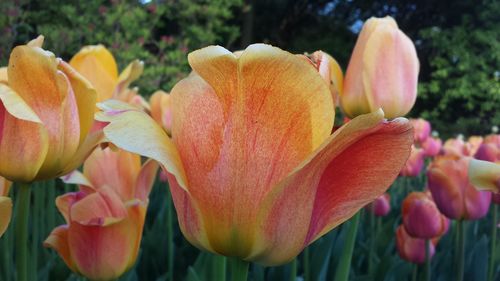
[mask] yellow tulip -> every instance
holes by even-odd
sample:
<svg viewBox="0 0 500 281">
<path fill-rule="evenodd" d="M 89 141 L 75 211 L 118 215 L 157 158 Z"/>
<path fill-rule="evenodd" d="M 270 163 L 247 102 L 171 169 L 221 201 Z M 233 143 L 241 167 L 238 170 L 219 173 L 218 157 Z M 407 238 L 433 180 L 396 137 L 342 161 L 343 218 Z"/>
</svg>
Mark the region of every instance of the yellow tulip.
<svg viewBox="0 0 500 281">
<path fill-rule="evenodd" d="M 100 133 L 88 134 L 93 123 L 96 100 L 96 94 L 90 83 L 73 69 L 70 65 L 58 58 L 52 53 L 41 48 L 44 38 L 41 36 L 28 44 L 15 47 L 11 53 L 7 71 L 7 81 L 0 83 L 0 98 L 2 102 L 0 109 L 1 130 L 0 145 L 0 175 L 12 181 L 28 183 L 33 181 L 54 178 L 65 174 L 73 170 L 82 163 L 84 159 L 96 145 L 100 139 Z"/>
</svg>

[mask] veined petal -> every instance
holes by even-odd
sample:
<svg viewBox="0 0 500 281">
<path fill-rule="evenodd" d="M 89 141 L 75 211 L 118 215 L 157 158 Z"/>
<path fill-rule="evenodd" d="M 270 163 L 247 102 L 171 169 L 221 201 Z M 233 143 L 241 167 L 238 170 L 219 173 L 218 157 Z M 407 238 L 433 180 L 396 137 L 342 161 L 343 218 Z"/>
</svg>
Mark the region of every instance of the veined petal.
<svg viewBox="0 0 500 281">
<path fill-rule="evenodd" d="M 71 253 L 68 242 L 68 231 L 69 225 L 62 225 L 57 227 L 52 231 L 47 239 L 43 242 L 43 246 L 49 248 L 56 250 L 61 257 L 65 263 L 72 271 L 77 271 L 73 260 L 71 256 Z"/>
<path fill-rule="evenodd" d="M 1 237 L 7 228 L 11 219 L 12 211 L 12 202 L 10 198 L 2 196 L 0 196 L 0 237 Z"/>
<path fill-rule="evenodd" d="M 122 102 L 110 100 L 97 105 L 103 112 L 96 113 L 96 120 L 109 123 L 103 130 L 107 138 L 115 145 L 120 148 L 158 161 L 166 170 L 175 175 L 180 185 L 183 189 L 187 189 L 187 182 L 184 171 L 183 165 L 179 156 L 178 150 L 162 128 L 158 126 L 154 120 L 144 112 L 139 111 L 133 107 Z"/>
<path fill-rule="evenodd" d="M 93 186 L 97 189 L 103 186 L 109 186 L 120 196 L 121 200 L 125 202 L 134 198 L 135 198 L 135 184 L 141 168 L 141 163 L 140 156 L 123 150 L 114 151 L 109 148 L 102 149 L 97 147 L 93 152 L 86 160 L 84 163 L 83 172 L 88 179 L 92 182 Z"/>
<path fill-rule="evenodd" d="M 273 189 L 264 202 L 259 217 L 261 228 L 253 254 L 246 258 L 270 265 L 284 263 L 297 255 L 302 249 L 333 228 L 350 218 L 362 207 L 384 193 L 395 178 L 408 157 L 413 139 L 413 130 L 406 119 L 396 119 L 391 122 L 384 121 L 381 110 L 373 113 L 359 116 L 340 128 L 319 148 Z M 290 212 L 291 209 L 300 209 L 300 212 Z"/>
<path fill-rule="evenodd" d="M 479 190 L 488 190 L 496 193 L 500 192 L 500 164 L 486 161 L 471 159 L 469 163 L 469 168 L 468 172 L 470 181 L 475 188 Z"/>
<path fill-rule="evenodd" d="M 148 198 L 154 183 L 159 167 L 158 163 L 154 160 L 150 159 L 142 166 L 135 185 L 135 197 L 143 202 L 148 202 Z"/>
<path fill-rule="evenodd" d="M 97 192 L 88 195 L 79 200 L 71 205 L 70 212 L 70 219 L 72 222 L 76 222 L 83 225 L 104 226 L 120 222 L 127 217 L 127 212 L 124 204 L 117 193 L 109 187 L 104 186 L 97 189 Z"/>
<path fill-rule="evenodd" d="M 115 60 L 112 54 L 102 45 L 95 45 L 91 46 L 87 46 L 81 49 L 70 61 L 70 65 L 76 69 L 81 74 L 90 81 L 90 82 L 95 88 L 97 92 L 97 100 L 98 102 L 106 100 L 112 97 L 118 77 L 118 68 Z"/>
<path fill-rule="evenodd" d="M 175 86 L 171 93 L 173 119 L 172 136 L 186 169 L 191 197 L 200 209 L 211 246 L 217 252 L 228 255 L 246 256 L 250 250 L 256 214 L 261 201 L 270 188 L 302 161 L 327 138 L 331 131 L 334 113 L 332 99 L 328 87 L 316 70 L 308 61 L 269 45 L 257 44 L 248 47 L 238 58 L 221 47 L 208 47 L 189 54 L 189 61 L 195 72 Z"/>
<path fill-rule="evenodd" d="M 49 138 L 47 132 L 42 124 L 23 120 L 17 118 L 8 113 L 2 102 L 0 106 L 0 172 L 2 176 L 12 181 L 21 182 L 31 182 L 37 175 L 46 157 L 49 145 Z"/>
<path fill-rule="evenodd" d="M 90 83 L 90 82 L 72 68 L 70 65 L 63 61 L 61 61 L 59 65 L 59 69 L 64 72 L 71 84 L 75 97 L 78 108 L 78 112 L 80 127 L 80 145 L 84 142 L 94 122 L 94 114 L 96 110 L 97 95 L 96 91 Z"/>
</svg>

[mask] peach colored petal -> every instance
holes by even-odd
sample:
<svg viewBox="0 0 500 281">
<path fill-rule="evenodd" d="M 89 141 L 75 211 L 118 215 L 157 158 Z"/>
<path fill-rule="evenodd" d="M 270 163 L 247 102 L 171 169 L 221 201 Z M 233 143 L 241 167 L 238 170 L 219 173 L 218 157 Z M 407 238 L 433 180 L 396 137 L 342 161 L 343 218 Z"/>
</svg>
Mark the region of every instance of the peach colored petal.
<svg viewBox="0 0 500 281">
<path fill-rule="evenodd" d="M 7 84 L 8 82 L 8 80 L 7 67 L 0 67 L 0 83 Z"/>
<path fill-rule="evenodd" d="M 113 97 L 114 98 L 120 99 L 120 94 L 127 88 L 128 88 L 131 83 L 140 77 L 144 69 L 144 63 L 139 60 L 135 60 L 127 66 L 120 74 L 117 81 L 116 86 L 114 90 Z"/>
<path fill-rule="evenodd" d="M 112 97 L 118 78 L 118 70 L 116 62 L 112 54 L 102 45 L 94 45 L 92 46 L 87 46 L 81 49 L 70 61 L 70 65 L 73 67 L 86 78 L 87 78 L 97 91 L 97 101 L 103 101 Z"/>
<path fill-rule="evenodd" d="M 74 171 L 59 178 L 63 181 L 63 182 L 68 184 L 83 185 L 95 189 L 93 185 L 80 171 L 76 170 L 74 170 Z"/>
<path fill-rule="evenodd" d="M 113 224 L 121 221 L 126 218 L 127 212 L 125 207 L 118 194 L 109 187 L 103 187 L 97 188 L 97 192 L 90 194 L 72 204 L 70 210 L 70 220 L 73 222 L 77 222 L 83 225 L 87 225 L 104 226 Z"/>
<path fill-rule="evenodd" d="M 494 192 L 500 192 L 500 163 L 494 163 L 486 161 L 471 159 L 468 172 L 470 181 L 475 188 L 479 190 L 488 190 Z"/>
<path fill-rule="evenodd" d="M 70 214 L 72 205 L 83 198 L 88 194 L 86 193 L 81 191 L 79 192 L 74 192 L 66 193 L 62 195 L 57 197 L 55 201 L 56 206 L 61 214 L 62 214 L 66 222 L 66 223 L 70 223 L 71 219 L 70 218 Z"/>
<path fill-rule="evenodd" d="M 6 230 L 8 226 L 11 219 L 12 211 L 12 202 L 10 198 L 2 196 L 0 196 L 0 238 Z"/>
<path fill-rule="evenodd" d="M 358 116 L 339 129 L 320 147 L 279 184 L 266 199 L 259 216 L 262 229 L 258 236 L 259 241 L 256 245 L 254 254 L 249 258 L 269 265 L 280 264 L 297 255 L 303 248 L 352 216 L 361 208 L 384 193 L 395 178 L 409 155 L 413 137 L 412 129 L 407 120 L 402 118 L 389 122 L 383 120 L 383 113 L 379 111 L 369 114 Z M 302 212 L 290 212 L 291 209 L 298 209 Z"/>
<path fill-rule="evenodd" d="M 159 162 L 166 170 L 175 175 L 181 187 L 187 189 L 187 182 L 184 171 L 184 168 L 179 156 L 178 151 L 163 129 L 156 124 L 153 119 L 143 112 L 139 111 L 133 107 L 124 103 L 111 100 L 98 104 L 99 108 L 104 111 L 96 114 L 96 120 L 104 122 L 110 122 L 103 130 L 106 137 L 118 147 L 125 150 L 154 159 Z"/>
<path fill-rule="evenodd" d="M 113 188 L 124 202 L 135 198 L 135 184 L 141 168 L 141 163 L 140 156 L 123 150 L 118 150 L 114 151 L 109 148 L 102 149 L 98 147 L 86 160 L 84 163 L 83 172 L 86 178 L 87 178 L 91 181 L 93 186 L 97 189 L 103 186 L 108 186 Z"/>
<path fill-rule="evenodd" d="M 69 247 L 68 240 L 68 231 L 69 225 L 61 225 L 52 230 L 48 238 L 43 242 L 43 246 L 49 248 L 56 250 L 61 257 L 65 263 L 71 270 L 76 271 L 76 268 L 73 260 L 71 256 L 71 251 Z"/>
</svg>

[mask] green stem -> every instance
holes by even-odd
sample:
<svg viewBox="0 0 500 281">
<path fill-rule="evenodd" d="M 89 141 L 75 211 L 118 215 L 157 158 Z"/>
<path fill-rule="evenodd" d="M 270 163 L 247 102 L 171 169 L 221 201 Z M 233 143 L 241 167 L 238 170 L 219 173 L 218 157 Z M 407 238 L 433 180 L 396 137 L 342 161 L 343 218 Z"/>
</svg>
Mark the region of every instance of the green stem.
<svg viewBox="0 0 500 281">
<path fill-rule="evenodd" d="M 464 272 L 464 268 L 465 240 L 465 221 L 461 220 L 459 220 L 458 222 L 457 220 L 458 234 L 458 244 L 457 266 L 458 268 L 456 281 L 463 281 Z"/>
<path fill-rule="evenodd" d="M 291 261 L 291 266 L 289 279 L 290 281 L 294 281 L 296 280 L 297 272 L 297 258 L 294 258 L 292 262 Z"/>
<path fill-rule="evenodd" d="M 425 259 L 426 257 L 425 264 L 425 279 L 426 281 L 430 281 L 431 279 L 431 258 L 430 253 L 431 241 L 430 239 L 426 239 L 425 247 L 426 245 L 425 254 Z"/>
<path fill-rule="evenodd" d="M 18 199 L 16 209 L 16 222 L 15 226 L 16 240 L 16 259 L 17 281 L 28 281 L 28 232 L 29 212 L 31 189 L 29 184 L 20 184 L 18 188 Z"/>
<path fill-rule="evenodd" d="M 490 256 L 488 274 L 488 279 L 489 281 L 493 281 L 495 264 L 494 265 L 496 250 L 496 246 L 497 226 L 497 218 L 498 206 L 497 204 L 493 204 L 493 215 L 491 229 L 492 227 L 491 238 L 491 245 Z"/>
<path fill-rule="evenodd" d="M 213 264 L 212 272 L 213 276 L 212 275 L 212 280 L 216 280 L 225 281 L 226 279 L 226 256 L 214 255 L 212 260 Z"/>
<path fill-rule="evenodd" d="M 413 266 L 412 279 L 410 280 L 414 281 L 417 281 L 418 270 L 418 266 L 419 265 L 415 264 Z"/>
<path fill-rule="evenodd" d="M 369 212 L 369 218 L 371 233 L 371 238 L 369 251 L 368 258 L 368 273 L 371 277 L 372 276 L 374 269 L 374 265 L 373 261 L 375 253 L 375 244 L 377 233 L 375 222 L 375 216 L 372 209 L 372 212 Z"/>
<path fill-rule="evenodd" d="M 230 258 L 231 274 L 231 281 L 246 281 L 247 279 L 248 274 L 249 262 L 247 262 L 235 257 Z"/>
<path fill-rule="evenodd" d="M 304 277 L 304 281 L 310 281 L 310 267 L 309 262 L 310 264 L 310 258 L 309 247 L 306 247 L 304 250 L 303 255 L 303 259 Z"/>
<path fill-rule="evenodd" d="M 360 212 L 358 212 L 350 221 L 348 226 L 346 232 L 345 240 L 343 249 L 334 279 L 336 281 L 347 281 L 349 276 L 351 262 L 355 241 L 360 218 Z"/>
<path fill-rule="evenodd" d="M 175 247 L 173 235 L 173 217 L 172 213 L 173 203 L 171 196 L 171 194 L 169 190 L 167 190 L 167 211 L 166 215 L 167 231 L 167 241 L 168 245 L 167 260 L 167 268 L 168 272 L 167 275 L 168 281 L 173 281 L 174 279 L 174 247 Z"/>
</svg>

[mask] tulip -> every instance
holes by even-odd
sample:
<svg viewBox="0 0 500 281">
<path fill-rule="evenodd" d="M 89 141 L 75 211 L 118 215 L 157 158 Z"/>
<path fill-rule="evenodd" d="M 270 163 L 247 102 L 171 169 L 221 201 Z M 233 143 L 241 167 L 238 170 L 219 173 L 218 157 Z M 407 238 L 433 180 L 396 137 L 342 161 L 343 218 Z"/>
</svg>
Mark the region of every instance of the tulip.
<svg viewBox="0 0 500 281">
<path fill-rule="evenodd" d="M 477 191 L 469 181 L 468 172 L 470 158 L 466 157 L 441 156 L 434 159 L 428 169 L 427 175 L 428 177 L 428 186 L 432 194 L 433 199 L 441 212 L 450 219 L 479 219 L 486 215 L 488 211 L 491 199 L 491 192 Z"/>
<path fill-rule="evenodd" d="M 324 80 L 330 88 L 330 92 L 331 92 L 335 107 L 339 104 L 339 96 L 342 91 L 343 87 L 343 75 L 342 70 L 339 65 L 335 59 L 325 52 L 321 51 L 317 51 L 310 55 L 311 62 L 313 62 L 319 73 Z"/>
<path fill-rule="evenodd" d="M 375 215 L 380 217 L 385 216 L 390 212 L 390 196 L 388 193 L 384 193 L 384 194 L 375 199 L 375 201 L 374 201 L 367 206 L 367 209 Z"/>
<path fill-rule="evenodd" d="M 401 258 L 407 261 L 418 264 L 423 264 L 426 260 L 426 239 L 419 238 L 415 238 L 409 235 L 406 231 L 404 226 L 400 225 L 396 231 L 396 247 Z M 437 243 L 438 239 L 432 239 L 429 245 L 429 251 L 430 257 L 431 259 L 435 252 L 435 247 Z"/>
<path fill-rule="evenodd" d="M 65 174 L 75 169 L 98 143 L 100 134 L 89 134 L 94 118 L 96 94 L 90 83 L 73 69 L 70 65 L 41 48 L 44 38 L 40 36 L 28 44 L 15 47 L 11 54 L 7 71 L 8 77 L 8 82 L 0 84 L 0 97 L 2 104 L 0 111 L 2 126 L 0 146 L 0 175 L 12 181 L 27 183 L 37 180 L 51 179 Z"/>
<path fill-rule="evenodd" d="M 346 73 L 343 90 L 340 97 L 341 106 L 346 116 L 353 117 L 375 111 L 379 108 L 383 108 L 386 118 L 393 118 L 403 116 L 409 112 L 416 101 L 419 64 L 415 47 L 410 39 L 400 30 L 392 17 L 370 18 L 364 25 L 360 33 L 352 54 Z"/>
<path fill-rule="evenodd" d="M 442 140 L 436 137 L 428 137 L 421 145 L 421 146 L 424 151 L 425 156 L 433 157 L 439 154 L 441 150 L 442 144 Z"/>
<path fill-rule="evenodd" d="M 172 114 L 171 103 L 170 95 L 160 90 L 156 92 L 151 96 L 150 101 L 151 115 L 154 120 L 164 128 L 167 134 L 171 135 L 172 118 Z"/>
<path fill-rule="evenodd" d="M 154 182 L 158 165 L 153 161 L 146 162 L 141 169 L 140 156 L 119 150 L 115 152 L 109 148 L 96 150 L 87 160 L 84 165 L 83 175 L 76 171 L 64 178 L 67 182 L 80 184 L 80 191 L 67 193 L 56 198 L 56 205 L 67 223 L 54 229 L 45 241 L 44 246 L 55 249 L 71 270 L 92 280 L 113 280 L 117 278 L 134 265 L 138 254 L 148 202 L 148 196 Z"/>
<path fill-rule="evenodd" d="M 458 157 L 467 156 L 471 156 L 473 155 L 472 151 L 472 147 L 471 144 L 464 142 L 462 138 L 458 137 L 453 139 L 449 139 L 444 143 L 443 147 L 443 151 L 445 155 L 450 155 Z"/>
<path fill-rule="evenodd" d="M 500 192 L 500 162 L 496 163 L 492 163 L 488 161 L 484 161 L 472 159 L 469 165 L 468 173 L 471 184 L 479 190 L 488 190 L 496 193 Z"/>
<path fill-rule="evenodd" d="M 425 239 L 429 239 L 443 235 L 448 230 L 448 219 L 441 214 L 430 195 L 423 192 L 412 192 L 403 200 L 402 207 L 403 224 L 406 230 L 412 237 Z"/>
<path fill-rule="evenodd" d="M 422 143 L 428 138 L 429 138 L 431 131 L 431 126 L 429 122 L 421 118 L 417 119 L 410 119 L 410 123 L 413 125 L 414 131 L 414 139 L 416 143 Z"/>
<path fill-rule="evenodd" d="M 467 142 L 467 144 L 469 147 L 471 156 L 475 154 L 483 142 L 483 137 L 479 136 L 470 136 Z"/>
<path fill-rule="evenodd" d="M 11 218 L 12 212 L 12 202 L 8 195 L 11 184 L 11 182 L 10 182 L 5 179 L 0 177 L 0 238 L 6 230 L 9 224 Z"/>
<path fill-rule="evenodd" d="M 191 53 L 187 58 L 194 71 L 172 89 L 172 140 L 148 115 L 120 102 L 110 101 L 98 104 L 102 111 L 95 116 L 98 120 L 110 123 L 103 129 L 107 138 L 118 147 L 159 161 L 167 171 L 169 183 L 182 233 L 195 246 L 215 253 L 270 265 L 282 264 L 291 260 L 305 247 L 355 214 L 358 210 L 384 193 L 395 178 L 408 156 L 413 137 L 411 127 L 406 119 L 400 118 L 390 122 L 385 121 L 382 110 L 355 118 L 331 134 L 334 116 L 333 102 L 328 86 L 313 66 L 304 59 L 269 45 L 257 44 L 248 47 L 239 57 L 219 46 L 211 46 Z"/>
<path fill-rule="evenodd" d="M 143 61 L 135 60 L 131 63 L 118 75 L 118 68 L 115 60 L 112 54 L 102 45 L 92 45 L 83 47 L 70 61 L 70 65 L 74 67 L 81 74 L 90 81 L 97 91 L 97 101 L 100 102 L 111 98 L 118 99 L 131 104 L 143 110 L 148 110 L 149 105 L 138 93 L 138 89 L 130 89 L 129 87 L 132 82 L 139 78 L 143 71 L 144 67 Z"/>
<path fill-rule="evenodd" d="M 425 154 L 423 149 L 419 148 L 416 148 L 413 144 L 412 146 L 411 153 L 405 165 L 401 171 L 400 174 L 401 176 L 412 177 L 416 177 L 419 175 L 423 168 L 424 164 L 424 158 Z"/>
</svg>

